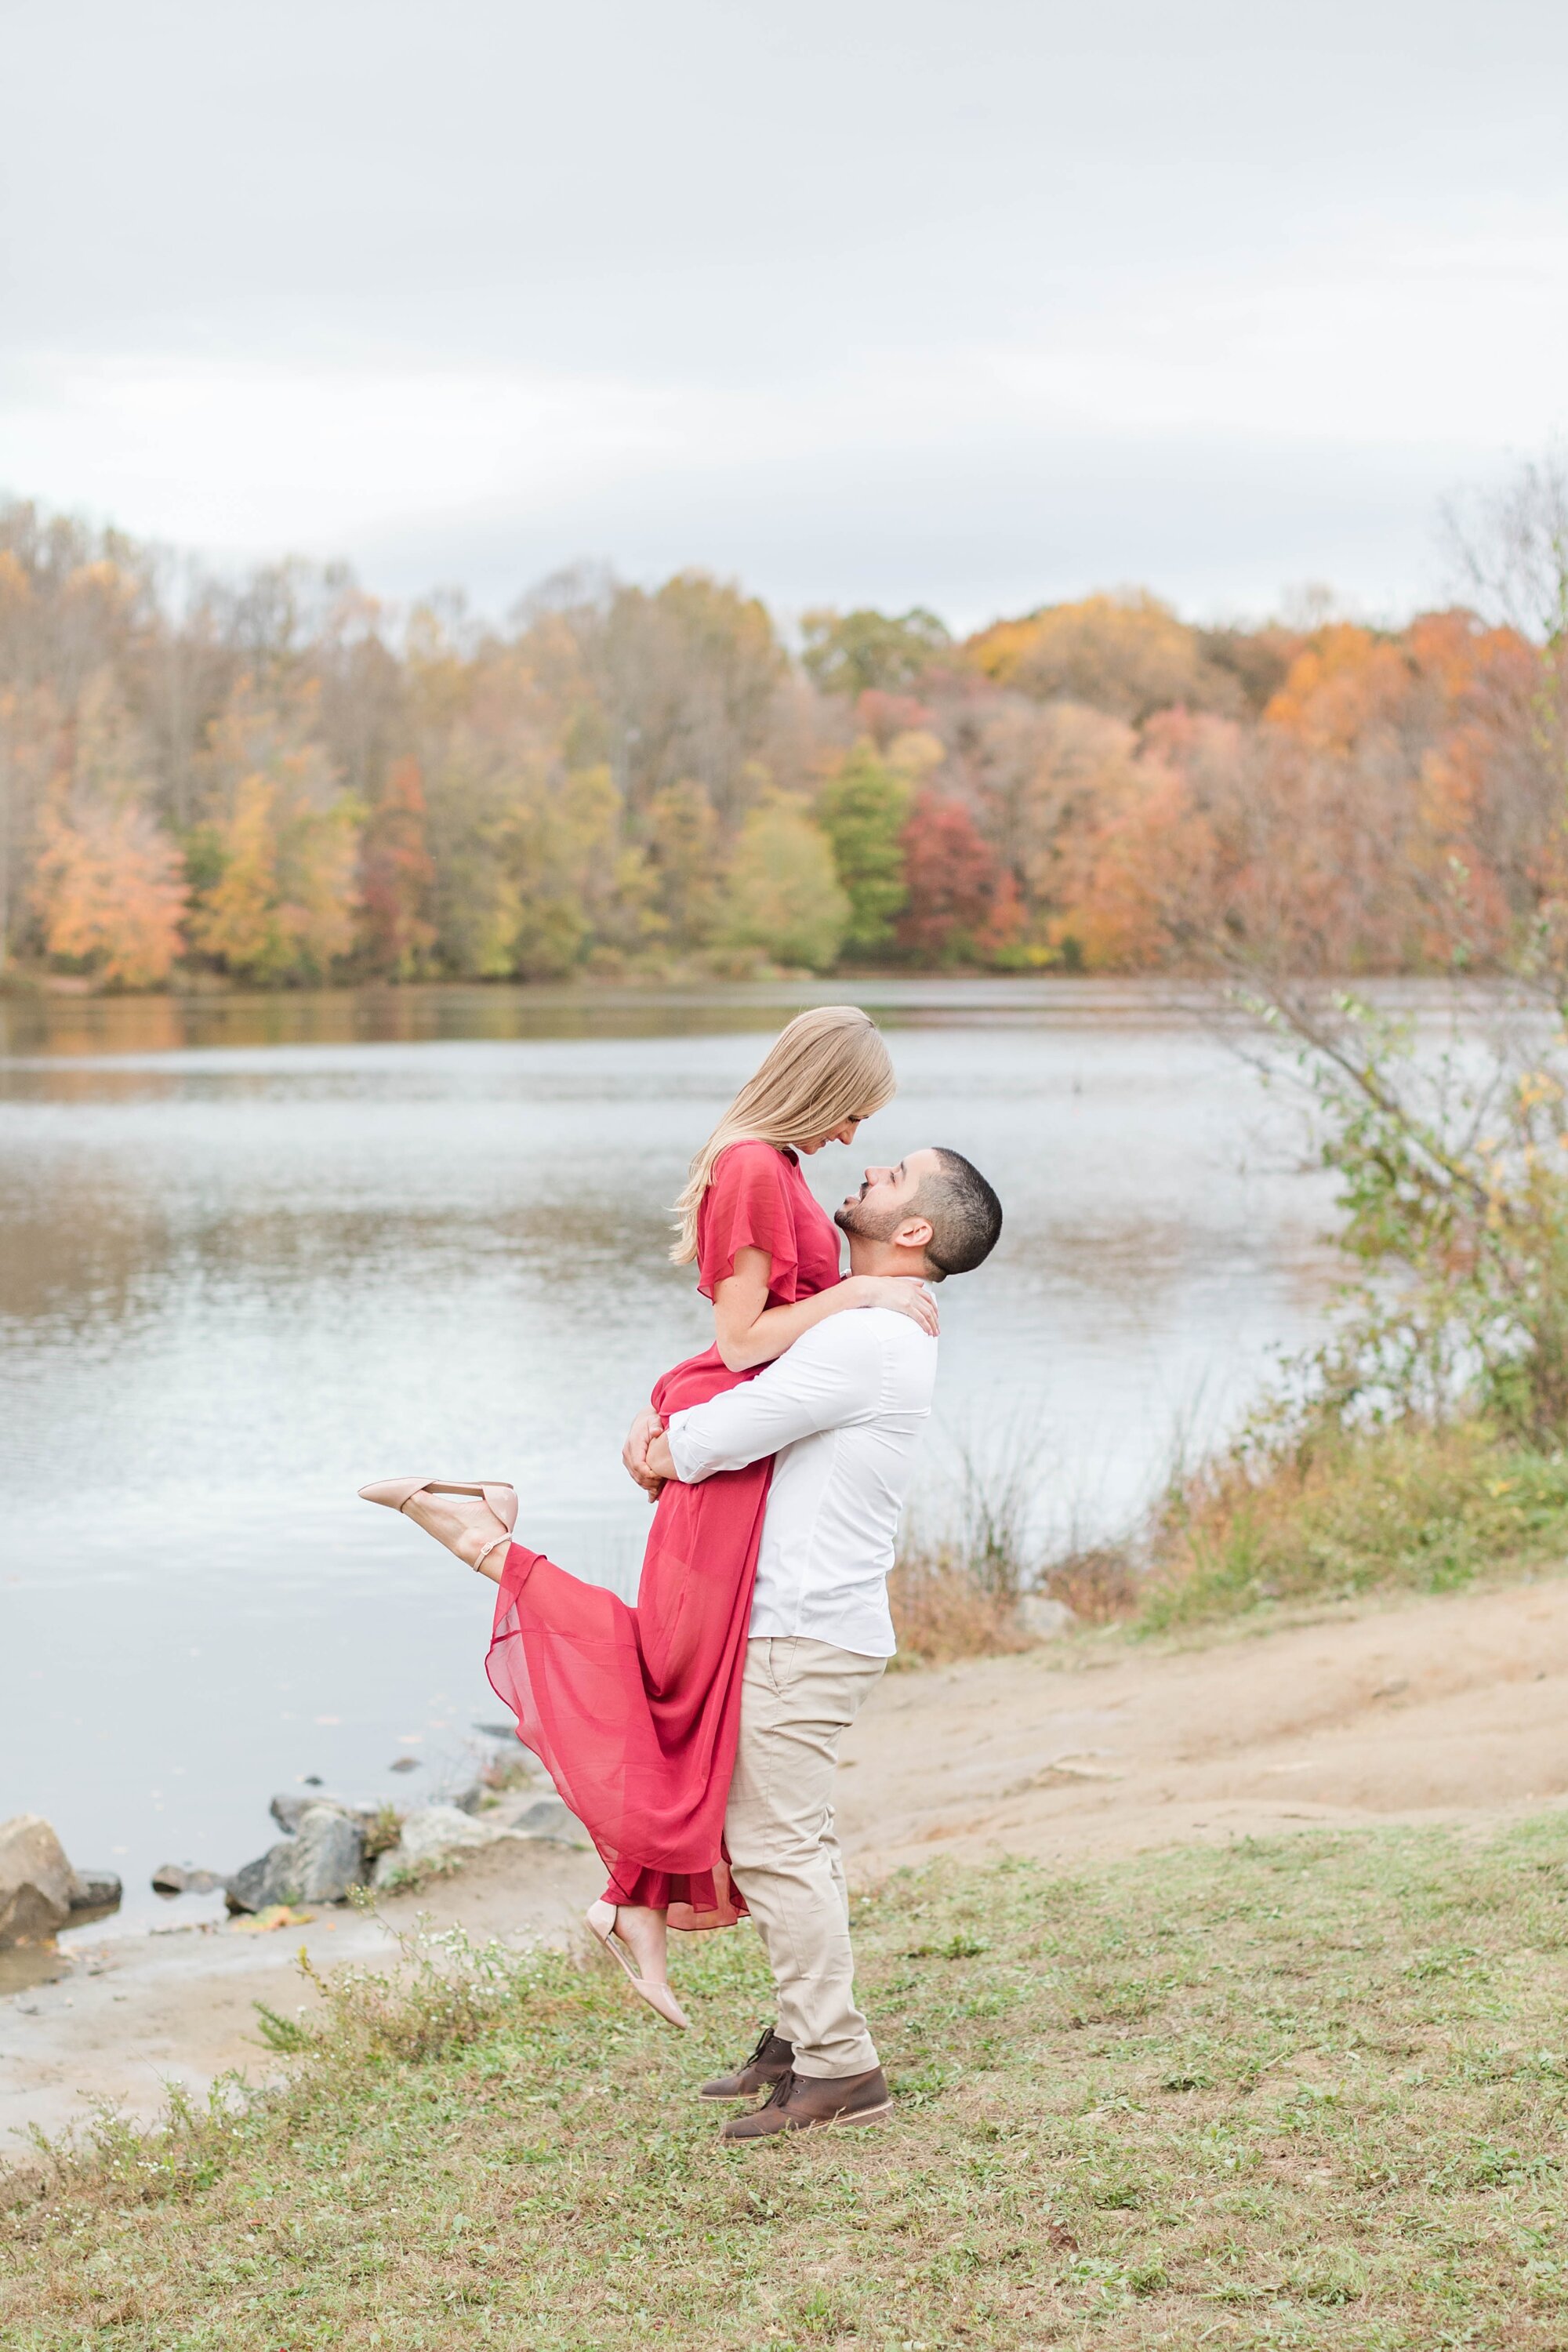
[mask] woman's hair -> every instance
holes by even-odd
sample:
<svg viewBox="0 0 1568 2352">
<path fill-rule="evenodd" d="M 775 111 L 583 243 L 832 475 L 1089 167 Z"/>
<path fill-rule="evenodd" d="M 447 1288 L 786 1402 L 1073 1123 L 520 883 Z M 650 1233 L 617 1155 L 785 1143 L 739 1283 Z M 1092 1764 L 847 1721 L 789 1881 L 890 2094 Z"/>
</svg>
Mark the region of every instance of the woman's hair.
<svg viewBox="0 0 1568 2352">
<path fill-rule="evenodd" d="M 827 1006 L 803 1013 L 787 1024 L 693 1159 L 687 1183 L 675 1206 L 681 1223 L 669 1255 L 674 1264 L 690 1263 L 697 1255 L 697 1217 L 717 1159 L 729 1145 L 743 1139 L 760 1139 L 776 1146 L 799 1146 L 852 1119 L 868 1117 L 889 1102 L 897 1087 L 890 1059 L 879 1032 L 866 1013 L 855 1006 Z"/>
</svg>

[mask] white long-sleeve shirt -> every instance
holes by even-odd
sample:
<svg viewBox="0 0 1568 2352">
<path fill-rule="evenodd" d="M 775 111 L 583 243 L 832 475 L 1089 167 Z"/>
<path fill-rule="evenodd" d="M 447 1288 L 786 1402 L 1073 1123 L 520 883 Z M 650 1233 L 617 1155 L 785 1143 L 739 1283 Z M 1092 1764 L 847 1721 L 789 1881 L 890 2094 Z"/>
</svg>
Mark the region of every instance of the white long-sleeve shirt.
<svg viewBox="0 0 1568 2352">
<path fill-rule="evenodd" d="M 890 1656 L 896 1647 L 885 1586 L 917 1442 L 930 1412 L 938 1346 L 910 1318 L 889 1309 L 842 1311 L 813 1328 L 752 1381 L 670 1417 L 667 1433 L 677 1475 L 687 1485 L 774 1454 L 750 1623 L 751 1637 L 806 1636 L 867 1656 Z"/>
</svg>

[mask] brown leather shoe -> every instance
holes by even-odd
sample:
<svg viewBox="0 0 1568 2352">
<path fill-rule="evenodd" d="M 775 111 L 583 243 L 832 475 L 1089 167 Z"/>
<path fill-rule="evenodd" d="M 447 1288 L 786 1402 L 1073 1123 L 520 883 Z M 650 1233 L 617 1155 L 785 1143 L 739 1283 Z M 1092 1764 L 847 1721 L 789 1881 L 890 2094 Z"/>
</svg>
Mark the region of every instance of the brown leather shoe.
<svg viewBox="0 0 1568 2352">
<path fill-rule="evenodd" d="M 731 2119 L 722 2127 L 721 2136 L 728 2140 L 747 2140 L 823 2126 L 863 2124 L 884 2119 L 891 2111 L 892 2103 L 883 2071 L 879 2068 L 849 2077 L 827 2078 L 805 2077 L 789 2071 L 780 2079 L 765 2105 L 744 2116 Z"/>
<path fill-rule="evenodd" d="M 770 2028 L 765 2028 L 748 2061 L 733 2074 L 709 2081 L 701 2086 L 700 2095 L 710 2100 L 730 2100 L 752 2096 L 758 2091 L 769 2089 L 790 2072 L 793 2057 L 793 2045 Z"/>
</svg>

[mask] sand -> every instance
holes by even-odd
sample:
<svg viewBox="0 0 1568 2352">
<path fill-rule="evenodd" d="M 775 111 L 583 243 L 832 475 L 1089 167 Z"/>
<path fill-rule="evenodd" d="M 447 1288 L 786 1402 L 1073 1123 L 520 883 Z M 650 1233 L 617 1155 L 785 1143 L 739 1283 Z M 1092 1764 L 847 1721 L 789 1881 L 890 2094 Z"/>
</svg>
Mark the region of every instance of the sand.
<svg viewBox="0 0 1568 2352">
<path fill-rule="evenodd" d="M 970 1860 L 1022 1853 L 1069 1868 L 1153 1847 L 1316 1829 L 1435 1822 L 1482 1826 L 1568 1798 L 1568 1581 L 1540 1581 L 1507 1590 L 1335 1609 L 1313 1619 L 1179 1648 L 1140 1648 L 1117 1636 L 1078 1635 L 1024 1655 L 888 1675 L 846 1743 L 837 1812 L 858 1882 L 944 1854 Z M 198 2095 L 228 2072 L 258 2080 L 276 2063 L 256 2037 L 255 2000 L 291 2014 L 307 1997 L 291 1958 L 302 1943 L 319 1967 L 390 1955 L 390 1934 L 424 1912 L 483 1937 L 564 1941 L 603 1878 L 592 1854 L 510 1840 L 479 1853 L 458 1875 L 384 1905 L 384 1926 L 352 1912 L 321 1910 L 310 1925 L 263 1937 L 218 1931 L 70 1940 L 71 1966 L 63 1978 L 0 1998 L 0 2158 L 21 2158 L 29 2125 L 59 2134 L 105 2103 L 135 2118 L 152 2117 L 174 2084 Z"/>
</svg>

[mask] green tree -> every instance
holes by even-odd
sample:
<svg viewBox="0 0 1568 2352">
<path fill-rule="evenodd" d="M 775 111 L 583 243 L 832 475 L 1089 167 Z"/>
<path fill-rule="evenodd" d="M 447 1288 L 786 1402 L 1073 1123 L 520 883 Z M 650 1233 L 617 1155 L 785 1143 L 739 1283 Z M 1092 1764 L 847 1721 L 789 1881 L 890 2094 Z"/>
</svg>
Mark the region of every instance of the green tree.
<svg viewBox="0 0 1568 2352">
<path fill-rule="evenodd" d="M 874 953 L 893 940 L 895 921 L 908 901 L 902 833 L 910 813 L 911 794 L 909 778 L 880 760 L 872 743 L 864 738 L 855 745 L 839 772 L 824 785 L 816 799 L 816 816 L 831 845 L 837 877 L 851 909 L 844 944 L 853 953 Z"/>
<path fill-rule="evenodd" d="M 890 616 L 867 607 L 842 615 L 830 609 L 815 610 L 803 615 L 803 665 L 822 692 L 853 697 L 870 689 L 896 692 L 907 689 L 952 642 L 945 625 L 926 608 L 913 607 L 900 616 Z"/>
<path fill-rule="evenodd" d="M 850 903 L 836 877 L 831 845 L 798 804 L 779 796 L 753 807 L 742 825 L 730 870 L 723 935 L 730 945 L 759 948 L 781 962 L 825 971 L 834 963 L 850 921 Z"/>
</svg>

